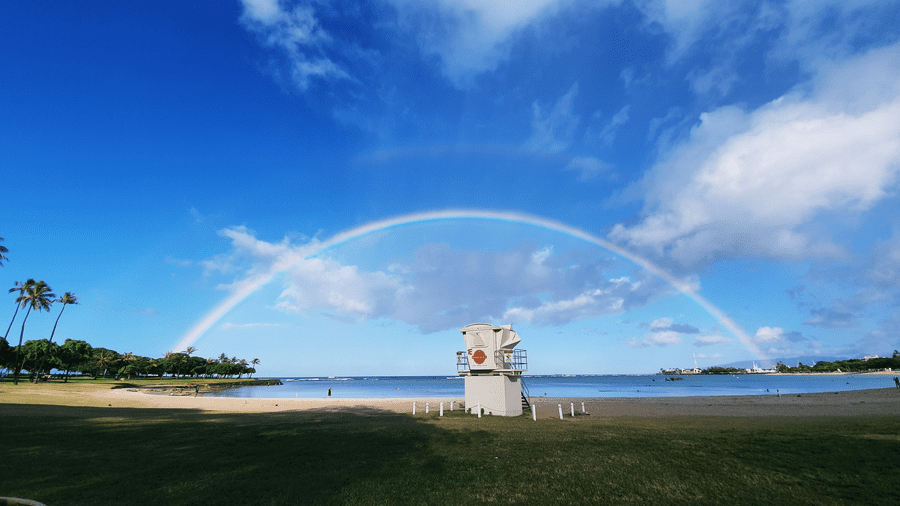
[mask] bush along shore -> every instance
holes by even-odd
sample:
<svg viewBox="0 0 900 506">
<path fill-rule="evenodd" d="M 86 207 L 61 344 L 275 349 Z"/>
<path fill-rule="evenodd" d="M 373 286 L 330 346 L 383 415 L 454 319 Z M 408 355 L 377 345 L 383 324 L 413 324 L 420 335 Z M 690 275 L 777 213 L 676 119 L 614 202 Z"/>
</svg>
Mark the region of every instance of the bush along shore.
<svg viewBox="0 0 900 506">
<path fill-rule="evenodd" d="M 164 395 L 195 395 L 199 393 L 210 393 L 235 388 L 251 386 L 264 386 L 283 385 L 279 379 L 253 378 L 246 378 L 220 381 L 214 380 L 194 380 L 190 381 L 180 380 L 171 380 L 160 382 L 151 379 L 138 382 L 125 382 L 111 387 L 115 389 L 125 389 L 130 391 Z M 151 382 L 153 384 L 140 384 L 144 381 Z"/>
</svg>

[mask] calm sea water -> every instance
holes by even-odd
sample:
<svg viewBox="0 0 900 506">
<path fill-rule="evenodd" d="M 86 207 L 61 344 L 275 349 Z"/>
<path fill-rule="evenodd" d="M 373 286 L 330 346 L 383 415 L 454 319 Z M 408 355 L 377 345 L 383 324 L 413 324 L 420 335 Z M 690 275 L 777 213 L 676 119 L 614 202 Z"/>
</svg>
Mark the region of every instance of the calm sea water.
<svg viewBox="0 0 900 506">
<path fill-rule="evenodd" d="M 532 397 L 667 397 L 690 396 L 755 395 L 791 394 L 856 390 L 894 387 L 893 375 L 851 375 L 711 375 L 683 376 L 679 381 L 665 381 L 668 376 L 646 375 L 585 375 L 563 376 L 524 376 L 524 381 Z M 403 376 L 399 377 L 338 377 L 334 378 L 310 377 L 279 378 L 284 385 L 265 387 L 244 387 L 217 392 L 213 396 L 251 398 L 325 398 L 330 388 L 334 398 L 464 398 L 464 381 L 458 377 Z"/>
</svg>

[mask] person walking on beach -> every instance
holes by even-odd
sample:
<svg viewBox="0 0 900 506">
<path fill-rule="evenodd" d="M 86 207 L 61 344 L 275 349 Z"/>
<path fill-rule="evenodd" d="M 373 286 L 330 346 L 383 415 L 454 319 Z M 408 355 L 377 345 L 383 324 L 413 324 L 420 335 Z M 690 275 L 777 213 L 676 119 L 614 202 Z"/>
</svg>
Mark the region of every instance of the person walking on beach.
<svg viewBox="0 0 900 506">
<path fill-rule="evenodd" d="M 331 397 L 332 393 L 332 391 L 330 387 L 328 390 L 328 394 L 327 394 L 329 398 Z"/>
</svg>

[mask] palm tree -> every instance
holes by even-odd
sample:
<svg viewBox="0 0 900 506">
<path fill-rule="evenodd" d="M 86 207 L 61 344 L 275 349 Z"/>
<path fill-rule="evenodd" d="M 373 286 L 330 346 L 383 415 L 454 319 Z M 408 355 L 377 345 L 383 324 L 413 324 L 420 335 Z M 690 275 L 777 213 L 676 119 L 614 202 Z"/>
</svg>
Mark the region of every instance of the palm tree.
<svg viewBox="0 0 900 506">
<path fill-rule="evenodd" d="M 66 305 L 71 304 L 78 305 L 77 297 L 71 292 L 67 292 L 56 301 L 62 303 L 63 306 L 57 318 L 51 333 L 50 342 L 52 342 L 59 320 Z"/>
<path fill-rule="evenodd" d="M 17 385 L 20 371 L 19 359 L 21 346 L 24 335 L 24 330 L 27 319 L 32 309 L 40 311 L 45 310 L 49 311 L 55 296 L 51 291 L 51 289 L 44 281 L 34 282 L 34 280 L 28 280 L 23 294 L 16 299 L 19 304 L 23 307 L 28 306 L 28 310 L 24 318 L 20 334 L 20 338 L 16 354 L 16 370 L 14 376 L 14 384 Z"/>
<path fill-rule="evenodd" d="M 129 369 L 129 366 L 136 361 L 137 357 L 135 357 L 132 352 L 128 352 L 121 356 L 122 362 L 126 365 L 122 369 L 123 373 L 127 374 L 127 379 L 131 379 L 132 369 Z"/>
<path fill-rule="evenodd" d="M 21 297 L 24 293 L 26 284 L 34 284 L 34 279 L 30 279 L 24 283 L 19 281 L 14 282 L 14 287 L 9 289 L 9 293 L 12 293 L 18 291 Z M 3 339 L 8 339 L 8 335 L 12 325 L 13 324 L 20 306 L 19 300 L 17 298 L 16 303 L 16 309 L 14 315 Z"/>
<path fill-rule="evenodd" d="M 186 349 L 183 353 L 189 356 L 197 350 L 197 348 L 192 346 L 190 346 L 186 348 Z"/>
<path fill-rule="evenodd" d="M 102 349 L 94 356 L 98 370 L 98 371 L 102 370 L 101 375 L 105 377 L 107 371 L 109 367 L 116 359 L 116 353 L 110 350 Z"/>
<path fill-rule="evenodd" d="M 4 266 L 3 265 L 3 261 L 6 260 L 8 261 L 8 257 L 6 257 L 3 253 L 9 252 L 8 251 L 8 250 L 5 246 L 1 245 L 0 246 L 0 267 Z M 0 241 L 4 241 L 2 237 L 0 237 Z"/>
<path fill-rule="evenodd" d="M 62 303 L 63 306 L 56 320 L 48 343 L 52 343 L 53 338 L 60 318 L 64 310 L 66 305 L 71 304 L 79 304 L 75 295 L 71 292 L 67 292 L 56 301 Z M 42 370 L 44 364 L 46 359 L 46 353 L 42 358 L 40 366 L 38 371 Z"/>
<path fill-rule="evenodd" d="M 160 377 L 162 378 L 170 369 L 175 369 L 172 365 L 172 361 L 174 357 L 175 353 L 170 351 L 167 351 L 161 361 L 162 362 L 161 373 Z M 173 376 L 177 377 L 177 375 L 173 371 Z"/>
<path fill-rule="evenodd" d="M 261 361 L 257 358 L 253 358 L 255 359 L 252 359 L 251 363 L 254 367 L 253 368 L 255 373 L 255 368 L 260 362 Z M 253 373 L 251 371 L 250 376 L 251 378 Z"/>
</svg>

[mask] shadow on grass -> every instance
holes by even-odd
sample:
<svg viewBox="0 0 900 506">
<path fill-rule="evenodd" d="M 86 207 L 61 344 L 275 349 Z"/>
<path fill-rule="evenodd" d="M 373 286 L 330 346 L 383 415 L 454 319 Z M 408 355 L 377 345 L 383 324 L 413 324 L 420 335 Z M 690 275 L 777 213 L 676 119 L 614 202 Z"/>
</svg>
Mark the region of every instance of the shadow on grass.
<svg viewBox="0 0 900 506">
<path fill-rule="evenodd" d="M 439 428 L 403 414 L 373 410 L 318 412 L 244 413 L 213 413 L 190 410 L 174 410 L 45 406 L 1 404 L 4 447 L 0 469 L 0 489 L 6 495 L 31 498 L 52 505 L 77 504 L 324 504 L 339 496 L 342 490 L 403 461 L 441 468 L 442 463 L 427 454 L 427 442 Z"/>
<path fill-rule="evenodd" d="M 55 506 L 71 504 L 448 504 L 490 503 L 549 504 L 577 502 L 587 504 L 761 504 L 824 505 L 900 503 L 900 468 L 895 457 L 900 451 L 900 418 L 894 415 L 850 417 L 698 417 L 541 420 L 533 423 L 528 417 L 479 419 L 459 412 L 416 416 L 374 410 L 262 413 L 214 413 L 186 410 L 70 407 L 0 404 L 3 458 L 0 462 L 0 495 L 27 497 Z"/>
</svg>

